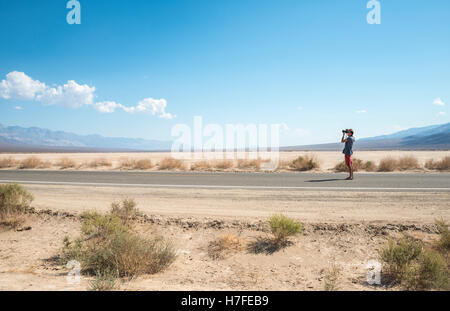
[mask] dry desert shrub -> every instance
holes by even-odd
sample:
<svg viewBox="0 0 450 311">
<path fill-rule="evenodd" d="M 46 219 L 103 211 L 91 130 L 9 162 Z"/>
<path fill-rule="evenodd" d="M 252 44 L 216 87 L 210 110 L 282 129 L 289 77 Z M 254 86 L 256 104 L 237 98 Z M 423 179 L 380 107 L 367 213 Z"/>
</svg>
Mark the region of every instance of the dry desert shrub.
<svg viewBox="0 0 450 311">
<path fill-rule="evenodd" d="M 19 185 L 15 184 L 8 184 L 6 185 L 0 185 L 0 224 L 10 227 L 15 228 L 21 224 L 25 221 L 25 217 L 27 213 L 32 211 L 31 204 L 34 198 L 26 189 Z"/>
<path fill-rule="evenodd" d="M 88 165 L 90 168 L 107 167 L 111 167 L 112 165 L 112 163 L 108 160 L 105 158 L 98 158 L 89 162 Z"/>
<path fill-rule="evenodd" d="M 136 165 L 136 160 L 125 157 L 121 157 L 119 160 L 119 164 L 118 168 L 121 169 L 129 170 L 133 169 Z"/>
<path fill-rule="evenodd" d="M 319 168 L 319 164 L 315 157 L 306 155 L 307 156 L 300 156 L 296 159 L 291 162 L 290 167 L 292 169 L 298 171 L 308 171 L 314 169 Z"/>
<path fill-rule="evenodd" d="M 217 239 L 211 242 L 208 247 L 208 255 L 213 259 L 223 259 L 230 254 L 244 249 L 246 243 L 240 238 L 234 234 L 226 234 L 221 236 Z"/>
<path fill-rule="evenodd" d="M 65 237 L 60 257 L 62 266 L 73 260 L 77 260 L 81 265 L 83 274 L 96 275 L 99 280 L 90 286 L 99 289 L 111 289 L 112 278 L 137 276 L 143 274 L 153 274 L 161 271 L 168 267 L 174 260 L 176 256 L 172 244 L 161 237 L 144 238 L 133 232 L 132 222 L 125 221 L 115 213 L 119 210 L 124 210 L 123 205 L 116 208 L 113 207 L 111 213 L 104 215 L 94 212 L 86 212 L 82 214 L 81 236 L 72 241 Z M 131 215 L 137 211 L 131 203 Z M 128 214 L 130 209 L 126 209 Z"/>
<path fill-rule="evenodd" d="M 191 165 L 191 170 L 196 171 L 200 171 L 211 170 L 212 166 L 212 165 L 210 162 L 204 160 L 196 162 Z"/>
<path fill-rule="evenodd" d="M 436 248 L 442 252 L 442 253 L 446 253 L 450 252 L 450 232 L 448 224 L 442 219 L 435 221 L 437 227 L 439 232 L 439 239 L 436 243 Z"/>
<path fill-rule="evenodd" d="M 333 263 L 329 268 L 325 270 L 325 275 L 323 280 L 324 284 L 324 290 L 327 291 L 335 291 L 339 290 L 339 280 L 342 268 L 335 263 Z"/>
<path fill-rule="evenodd" d="M 429 289 L 448 290 L 450 286 L 448 264 L 440 252 L 430 249 L 426 249 L 421 241 L 415 240 L 409 237 L 403 237 L 397 240 L 391 239 L 379 252 L 380 259 L 383 263 L 383 274 L 385 279 L 392 284 L 399 284 L 410 290 L 424 290 Z"/>
<path fill-rule="evenodd" d="M 186 168 L 185 163 L 181 160 L 173 158 L 164 158 L 159 164 L 159 169 L 162 170 L 172 170 L 177 169 L 182 170 L 186 170 Z"/>
<path fill-rule="evenodd" d="M 435 170 L 445 171 L 450 170 L 450 156 L 447 156 L 445 157 L 439 161 L 436 161 L 432 159 L 428 160 L 425 164 L 426 169 Z"/>
<path fill-rule="evenodd" d="M 140 159 L 142 160 L 137 160 L 134 168 L 140 170 L 145 170 L 153 168 L 153 164 L 151 160 L 147 159 Z"/>
<path fill-rule="evenodd" d="M 76 162 L 74 160 L 67 158 L 62 158 L 57 161 L 57 166 L 58 166 L 62 169 L 75 168 L 76 166 Z"/>
<path fill-rule="evenodd" d="M 233 167 L 233 161 L 229 160 L 224 160 L 220 161 L 217 161 L 213 163 L 213 167 L 220 170 L 224 170 L 229 169 Z"/>
<path fill-rule="evenodd" d="M 294 220 L 294 219 L 288 217 L 281 214 L 277 214 L 270 217 L 269 222 L 270 230 L 274 237 L 275 244 L 280 245 L 284 244 L 290 236 L 294 236 L 303 232 L 303 224 Z"/>
<path fill-rule="evenodd" d="M 30 169 L 43 168 L 47 168 L 51 166 L 51 163 L 47 161 L 43 161 L 40 159 L 34 156 L 31 156 L 21 161 L 19 167 L 21 169 Z"/>
<path fill-rule="evenodd" d="M 354 158 L 352 162 L 353 162 L 353 168 L 355 172 L 357 171 L 364 170 L 370 172 L 376 171 L 377 168 L 375 164 L 371 161 L 369 161 L 365 162 L 359 159 L 355 158 Z M 342 161 L 335 166 L 334 169 L 335 172 L 348 172 L 348 168 L 345 163 L 345 161 Z"/>
<path fill-rule="evenodd" d="M 397 161 L 397 169 L 402 170 L 408 170 L 421 168 L 420 167 L 419 163 L 416 157 L 412 156 L 406 156 L 399 158 Z"/>
<path fill-rule="evenodd" d="M 254 160 L 246 159 L 238 159 L 237 162 L 237 168 L 242 169 L 250 169 L 259 170 L 261 167 L 261 158 L 257 158 L 259 159 L 252 159 Z"/>
<path fill-rule="evenodd" d="M 142 214 L 137 207 L 136 209 L 137 204 L 134 199 L 129 198 L 125 198 L 120 202 L 113 202 L 111 205 L 110 213 L 117 216 L 121 219 L 122 223 L 128 226 L 129 225 L 138 217 L 142 215 Z"/>
<path fill-rule="evenodd" d="M 390 172 L 394 171 L 397 167 L 397 160 L 391 157 L 387 157 L 382 159 L 381 159 L 379 164 L 378 167 L 378 171 L 381 172 Z"/>
<path fill-rule="evenodd" d="M 9 158 L 4 158 L 0 159 L 0 168 L 10 168 L 15 167 L 17 166 L 19 162 L 11 157 L 7 157 Z"/>
</svg>

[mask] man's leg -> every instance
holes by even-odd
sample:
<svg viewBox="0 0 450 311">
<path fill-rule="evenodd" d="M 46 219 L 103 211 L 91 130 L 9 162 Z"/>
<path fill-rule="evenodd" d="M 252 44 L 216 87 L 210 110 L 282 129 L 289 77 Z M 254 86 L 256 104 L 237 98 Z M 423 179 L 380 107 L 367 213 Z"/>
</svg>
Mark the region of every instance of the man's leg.
<svg viewBox="0 0 450 311">
<path fill-rule="evenodd" d="M 351 156 L 347 155 L 345 155 L 345 162 L 349 170 L 349 175 L 348 179 L 353 179 L 353 169 L 352 160 Z"/>
</svg>

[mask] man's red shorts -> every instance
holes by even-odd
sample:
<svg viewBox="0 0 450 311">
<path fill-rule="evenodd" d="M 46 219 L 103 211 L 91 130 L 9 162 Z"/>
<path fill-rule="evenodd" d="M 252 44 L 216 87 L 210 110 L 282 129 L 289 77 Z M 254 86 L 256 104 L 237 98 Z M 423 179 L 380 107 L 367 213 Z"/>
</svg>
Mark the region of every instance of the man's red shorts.
<svg viewBox="0 0 450 311">
<path fill-rule="evenodd" d="M 345 162 L 347 166 L 352 166 L 352 156 L 350 155 L 345 155 Z"/>
</svg>

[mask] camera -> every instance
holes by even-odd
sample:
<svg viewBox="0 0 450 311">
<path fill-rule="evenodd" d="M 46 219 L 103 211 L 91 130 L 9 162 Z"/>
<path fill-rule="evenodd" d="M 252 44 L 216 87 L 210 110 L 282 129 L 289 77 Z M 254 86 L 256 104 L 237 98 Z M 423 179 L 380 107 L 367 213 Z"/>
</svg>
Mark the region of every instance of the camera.
<svg viewBox="0 0 450 311">
<path fill-rule="evenodd" d="M 348 131 L 350 130 L 346 129 L 341 131 L 343 132 L 341 133 L 346 133 L 346 134 L 350 132 Z"/>
</svg>

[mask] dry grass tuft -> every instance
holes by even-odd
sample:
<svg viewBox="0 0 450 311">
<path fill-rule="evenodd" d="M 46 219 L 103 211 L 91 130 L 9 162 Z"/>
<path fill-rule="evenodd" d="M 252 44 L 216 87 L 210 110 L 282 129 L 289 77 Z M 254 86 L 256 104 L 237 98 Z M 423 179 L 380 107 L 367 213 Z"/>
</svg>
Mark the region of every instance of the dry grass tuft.
<svg viewBox="0 0 450 311">
<path fill-rule="evenodd" d="M 233 167 L 233 162 L 230 160 L 221 160 L 223 161 L 218 161 L 213 163 L 214 168 L 218 169 L 223 170 L 229 169 Z"/>
<path fill-rule="evenodd" d="M 399 158 L 397 161 L 397 169 L 402 170 L 408 170 L 421 168 L 420 167 L 419 163 L 416 157 L 412 156 L 406 156 Z"/>
<path fill-rule="evenodd" d="M 199 161 L 192 164 L 191 166 L 191 170 L 194 171 L 201 171 L 212 170 L 210 169 L 214 166 L 209 162 L 204 160 L 203 161 Z"/>
<path fill-rule="evenodd" d="M 58 166 L 62 169 L 75 168 L 77 164 L 76 163 L 74 160 L 67 158 L 62 158 L 58 160 L 57 165 Z"/>
<path fill-rule="evenodd" d="M 4 158 L 0 159 L 0 168 L 10 168 L 18 166 L 19 162 L 12 158 L 13 157 L 7 157 L 9 158 Z"/>
<path fill-rule="evenodd" d="M 442 159 L 443 160 L 437 161 L 436 161 L 432 159 L 428 160 L 425 164 L 425 166 L 427 169 L 434 170 L 446 171 L 450 170 L 450 156 L 447 156 Z"/>
<path fill-rule="evenodd" d="M 339 290 L 339 280 L 342 268 L 340 267 L 334 263 L 326 270 L 325 271 L 325 275 L 323 280 L 324 284 L 324 290 L 327 291 L 335 291 Z"/>
<path fill-rule="evenodd" d="M 140 170 L 145 170 L 153 168 L 153 164 L 151 160 L 147 159 L 140 159 L 142 160 L 137 160 L 135 165 L 134 168 Z"/>
<path fill-rule="evenodd" d="M 353 168 L 355 172 L 357 171 L 364 170 L 370 172 L 376 171 L 377 168 L 375 164 L 371 161 L 369 161 L 365 162 L 359 159 L 355 158 L 354 158 L 352 162 L 353 162 Z M 334 169 L 335 172 L 348 172 L 348 168 L 345 163 L 345 161 L 342 161 L 335 166 Z"/>
<path fill-rule="evenodd" d="M 208 254 L 211 258 L 216 259 L 223 259 L 232 253 L 237 252 L 244 249 L 246 243 L 242 239 L 237 236 L 233 234 L 226 234 L 221 236 L 217 239 L 211 242 L 208 247 Z"/>
<path fill-rule="evenodd" d="M 184 162 L 181 160 L 173 158 L 164 158 L 159 164 L 159 169 L 162 170 L 174 170 L 172 169 L 186 170 L 186 166 Z"/>
<path fill-rule="evenodd" d="M 237 162 L 237 168 L 242 169 L 250 169 L 259 170 L 261 167 L 261 158 L 259 158 L 257 159 L 252 160 L 246 159 L 238 159 Z"/>
<path fill-rule="evenodd" d="M 51 163 L 47 161 L 43 161 L 40 159 L 34 156 L 31 156 L 21 161 L 19 167 L 21 169 L 32 169 L 43 168 L 47 168 L 51 166 Z"/>
<path fill-rule="evenodd" d="M 111 167 L 112 165 L 112 163 L 108 160 L 104 158 L 98 158 L 93 160 L 88 163 L 88 167 L 92 168 L 103 167 Z"/>
<path fill-rule="evenodd" d="M 94 212 L 86 212 L 81 215 L 82 220 L 81 233 L 80 237 L 70 242 L 69 238 L 64 239 L 61 255 L 61 264 L 65 265 L 72 260 L 77 260 L 81 265 L 83 274 L 96 275 L 96 279 L 91 285 L 91 290 L 106 290 L 113 289 L 115 285 L 114 280 L 118 277 L 132 277 L 144 274 L 153 274 L 161 271 L 168 267 L 175 259 L 176 255 L 171 243 L 160 237 L 145 238 L 134 233 L 133 224 L 130 220 L 137 213 L 133 199 L 126 199 L 121 204 L 113 203 L 110 214 L 104 215 Z"/>
<path fill-rule="evenodd" d="M 307 156 L 300 156 L 296 159 L 290 164 L 290 168 L 297 171 L 308 171 L 310 170 L 319 168 L 319 164 L 315 157 L 306 155 Z"/>
<path fill-rule="evenodd" d="M 5 185 L 0 185 L 0 224 L 10 227 L 15 228 L 22 224 L 25 221 L 27 213 L 33 210 L 30 205 L 34 198 L 26 189 L 19 185 L 15 184 L 9 184 Z"/>
<path fill-rule="evenodd" d="M 391 157 L 387 157 L 382 159 L 381 159 L 379 164 L 378 167 L 378 171 L 381 172 L 390 172 L 394 171 L 397 167 L 397 160 Z"/>
</svg>

